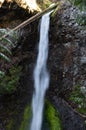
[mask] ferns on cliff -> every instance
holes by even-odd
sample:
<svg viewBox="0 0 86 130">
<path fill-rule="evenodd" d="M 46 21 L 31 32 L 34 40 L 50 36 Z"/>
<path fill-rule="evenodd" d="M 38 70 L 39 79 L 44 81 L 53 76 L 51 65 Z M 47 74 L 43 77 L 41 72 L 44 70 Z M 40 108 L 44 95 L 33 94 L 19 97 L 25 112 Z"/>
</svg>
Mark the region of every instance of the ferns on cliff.
<svg viewBox="0 0 86 130">
<path fill-rule="evenodd" d="M 86 26 L 86 0 L 69 0 L 72 4 L 78 7 L 81 11 L 81 12 L 82 13 L 78 14 L 77 18 L 77 22 L 81 25 L 82 25 Z"/>
<path fill-rule="evenodd" d="M 10 59 L 11 54 L 12 56 L 11 48 L 16 46 L 14 44 L 12 41 L 15 40 L 16 42 L 17 36 L 16 38 L 16 33 L 11 31 L 11 34 L 10 32 L 9 37 L 5 37 L 5 35 L 7 35 L 9 31 L 10 30 L 4 29 L 0 29 L 0 56 L 1 62 L 3 60 L 7 62 L 8 62 L 12 61 Z M 4 72 L 0 70 L 0 76 L 4 74 Z"/>
<path fill-rule="evenodd" d="M 85 11 L 86 9 L 86 0 L 69 0 L 70 2 L 77 6 L 82 10 Z"/>
</svg>

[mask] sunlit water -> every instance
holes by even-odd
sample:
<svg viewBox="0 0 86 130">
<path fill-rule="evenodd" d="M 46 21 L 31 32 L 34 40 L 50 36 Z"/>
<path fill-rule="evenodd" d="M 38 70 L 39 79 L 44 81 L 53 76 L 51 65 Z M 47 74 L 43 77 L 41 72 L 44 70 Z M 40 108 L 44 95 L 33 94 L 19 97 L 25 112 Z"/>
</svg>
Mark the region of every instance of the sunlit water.
<svg viewBox="0 0 86 130">
<path fill-rule="evenodd" d="M 31 126 L 30 130 L 41 130 L 42 121 L 42 117 L 44 102 L 44 98 L 47 88 L 48 90 L 49 82 L 49 72 L 48 74 L 46 63 L 47 65 L 48 51 L 48 33 L 49 29 L 50 17 L 49 18 L 50 13 L 48 13 L 44 15 L 41 20 L 40 33 L 40 38 L 39 43 L 38 54 L 37 61 L 34 71 L 34 85 L 35 91 L 33 95 L 32 104 L 32 109 L 33 115 L 32 119 Z"/>
</svg>

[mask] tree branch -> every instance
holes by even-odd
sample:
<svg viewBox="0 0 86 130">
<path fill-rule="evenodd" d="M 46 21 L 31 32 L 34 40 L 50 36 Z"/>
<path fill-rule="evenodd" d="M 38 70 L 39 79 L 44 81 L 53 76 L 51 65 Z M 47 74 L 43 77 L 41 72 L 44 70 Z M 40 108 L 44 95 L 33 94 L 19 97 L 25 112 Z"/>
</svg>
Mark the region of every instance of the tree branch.
<svg viewBox="0 0 86 130">
<path fill-rule="evenodd" d="M 19 25 L 14 28 L 6 34 L 1 37 L 0 40 L 1 40 L 6 37 L 13 31 L 15 31 L 24 27 L 34 21 L 41 17 L 42 15 L 54 9 L 58 6 L 58 2 L 57 4 L 53 4 L 46 9 L 41 12 L 38 13 L 30 18 L 23 22 Z"/>
</svg>

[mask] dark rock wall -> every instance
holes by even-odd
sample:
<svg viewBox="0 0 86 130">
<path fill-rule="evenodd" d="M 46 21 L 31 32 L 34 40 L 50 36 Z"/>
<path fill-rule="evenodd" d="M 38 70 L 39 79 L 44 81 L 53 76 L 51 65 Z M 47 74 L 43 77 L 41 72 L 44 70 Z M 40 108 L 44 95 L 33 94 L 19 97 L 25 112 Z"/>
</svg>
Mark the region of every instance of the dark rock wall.
<svg viewBox="0 0 86 130">
<path fill-rule="evenodd" d="M 69 95 L 68 94 L 73 88 L 73 86 L 78 85 L 86 87 L 86 67 L 86 30 L 83 29 L 85 28 L 80 26 L 76 23 L 75 18 L 75 14 L 79 11 L 74 7 L 73 7 L 68 3 L 66 4 L 64 4 L 61 10 L 59 10 L 55 16 L 51 21 L 50 32 L 50 42 L 49 47 L 50 45 L 49 56 L 49 67 L 51 75 L 51 80 L 50 89 L 53 89 L 58 96 L 58 93 L 62 93 L 65 97 L 65 94 Z M 55 89 L 52 88 L 54 87 Z"/>
<path fill-rule="evenodd" d="M 86 118 L 86 117 L 84 117 L 72 109 L 72 107 L 65 102 L 64 99 L 67 101 L 69 101 L 69 97 L 71 94 L 71 93 L 75 86 L 80 85 L 80 87 L 84 87 L 86 91 L 86 30 L 82 27 L 77 24 L 76 21 L 75 17 L 79 10 L 74 7 L 69 3 L 64 3 L 61 9 L 61 10 L 58 11 L 53 19 L 51 17 L 50 34 L 49 53 L 49 59 L 48 63 L 50 74 L 50 87 L 48 93 L 48 95 L 50 99 L 55 106 L 58 111 L 59 109 L 59 111 L 61 115 L 63 127 L 63 130 L 85 130 L 86 128 L 85 122 Z"/>
</svg>

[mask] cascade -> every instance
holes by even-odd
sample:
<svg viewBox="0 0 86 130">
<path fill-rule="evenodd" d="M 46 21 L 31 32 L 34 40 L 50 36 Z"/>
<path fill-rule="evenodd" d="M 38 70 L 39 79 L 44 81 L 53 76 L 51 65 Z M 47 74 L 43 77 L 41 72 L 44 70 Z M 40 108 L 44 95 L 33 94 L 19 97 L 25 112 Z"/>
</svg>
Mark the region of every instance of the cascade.
<svg viewBox="0 0 86 130">
<path fill-rule="evenodd" d="M 51 12 L 48 13 L 43 16 L 42 16 L 40 28 L 40 38 L 39 42 L 38 53 L 36 65 L 34 71 L 34 85 L 35 91 L 33 95 L 32 102 L 32 110 L 33 114 L 32 119 L 31 126 L 30 130 L 41 130 L 42 120 L 43 111 L 44 101 L 45 94 L 47 89 L 48 89 L 49 83 L 49 74 L 47 69 L 47 65 L 48 51 L 48 34 L 49 28 L 50 18 L 49 16 Z"/>
</svg>

